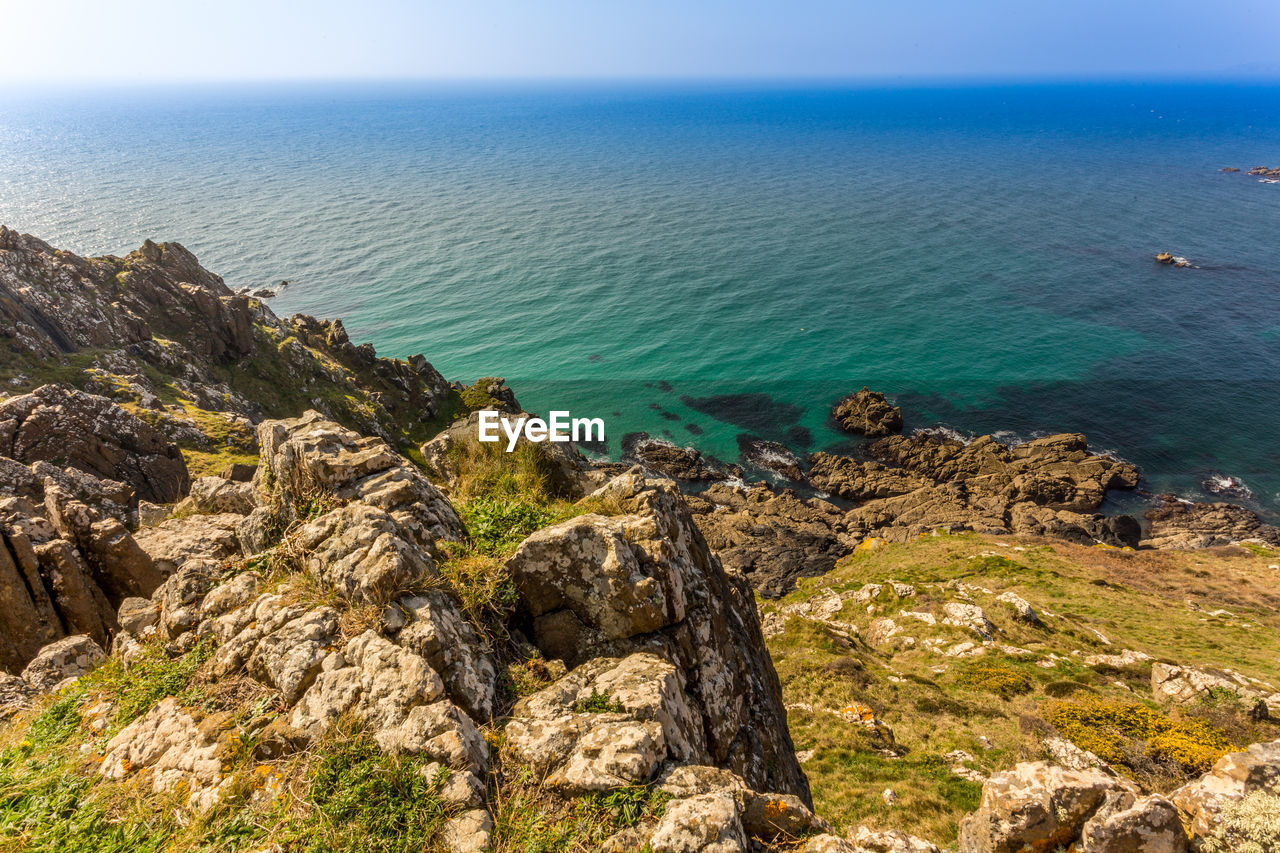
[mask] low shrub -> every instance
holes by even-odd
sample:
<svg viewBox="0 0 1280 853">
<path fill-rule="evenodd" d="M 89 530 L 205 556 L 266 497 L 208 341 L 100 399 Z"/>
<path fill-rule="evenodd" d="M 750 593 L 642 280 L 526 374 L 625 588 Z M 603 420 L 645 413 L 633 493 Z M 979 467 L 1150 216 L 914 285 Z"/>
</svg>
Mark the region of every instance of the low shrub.
<svg viewBox="0 0 1280 853">
<path fill-rule="evenodd" d="M 1035 684 L 1028 675 L 1018 668 L 1004 664 L 989 662 L 980 662 L 969 665 L 956 675 L 956 684 L 996 694 L 1006 699 L 1030 691 Z"/>
<path fill-rule="evenodd" d="M 1234 748 L 1224 733 L 1203 721 L 1192 719 L 1175 720 L 1141 703 L 1109 700 L 1091 696 L 1056 702 L 1048 709 L 1047 720 L 1065 737 L 1077 746 L 1092 752 L 1108 762 L 1133 768 L 1142 766 L 1142 759 L 1148 759 L 1184 775 L 1204 772 L 1220 757 Z"/>
</svg>

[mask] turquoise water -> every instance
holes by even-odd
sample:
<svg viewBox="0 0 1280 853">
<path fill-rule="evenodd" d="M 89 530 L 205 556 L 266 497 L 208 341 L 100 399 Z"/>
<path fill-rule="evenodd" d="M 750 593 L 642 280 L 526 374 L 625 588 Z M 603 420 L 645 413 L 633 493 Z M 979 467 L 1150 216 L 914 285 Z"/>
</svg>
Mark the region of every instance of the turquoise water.
<svg viewBox="0 0 1280 853">
<path fill-rule="evenodd" d="M 1280 186 L 1217 171 L 1224 166 L 1280 165 L 1280 88 L 1275 85 L 1093 85 L 948 88 L 612 87 L 331 88 L 122 92 L 83 95 L 0 96 L 0 222 L 80 253 L 124 253 L 148 237 L 183 242 L 233 287 L 293 282 L 272 304 L 277 312 L 343 316 L 352 335 L 395 357 L 422 351 L 449 378 L 505 375 L 527 407 L 606 417 L 613 447 L 625 432 L 645 430 L 733 459 L 740 431 L 787 440 L 800 451 L 844 443 L 827 422 L 827 408 L 840 394 L 868 384 L 897 398 L 911 428 L 944 424 L 966 434 L 998 431 L 1010 438 L 1071 429 L 1143 467 L 1149 489 L 1203 498 L 1205 480 L 1216 474 L 1240 478 L 1263 510 L 1280 511 Z M 1164 249 L 1193 260 L 1197 269 L 1159 268 L 1150 258 Z"/>
</svg>

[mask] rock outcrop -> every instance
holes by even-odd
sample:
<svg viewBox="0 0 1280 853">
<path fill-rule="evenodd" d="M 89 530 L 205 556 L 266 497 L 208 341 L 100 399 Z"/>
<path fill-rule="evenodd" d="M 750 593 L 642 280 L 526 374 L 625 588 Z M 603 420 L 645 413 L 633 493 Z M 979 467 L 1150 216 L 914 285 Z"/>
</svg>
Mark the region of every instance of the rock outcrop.
<svg viewBox="0 0 1280 853">
<path fill-rule="evenodd" d="M 650 482 L 635 474 L 623 474 L 600 490 L 618 501 L 625 514 L 614 518 L 588 514 L 530 535 L 506 565 L 520 593 L 519 616 L 526 621 L 528 634 L 546 655 L 576 667 L 599 657 L 620 657 L 643 651 L 656 655 L 681 673 L 689 706 L 698 710 L 701 738 L 684 734 L 698 758 L 740 774 L 753 789 L 794 794 L 809 802 L 807 782 L 794 757 L 777 678 L 764 646 L 750 588 L 742 577 L 726 573 L 694 523 L 676 486 L 670 481 Z"/>
<path fill-rule="evenodd" d="M 857 544 L 859 536 L 850 533 L 843 511 L 829 502 L 817 499 L 802 499 L 790 489 L 775 490 L 761 483 L 745 489 L 718 483 L 700 494 L 688 496 L 686 501 L 707 541 L 726 569 L 745 577 L 756 590 L 768 597 L 777 597 L 790 591 L 798 578 L 821 575 L 831 570 L 838 559 L 850 553 Z"/>
<path fill-rule="evenodd" d="M 1187 832 L 1193 839 L 1211 836 L 1219 827 L 1225 807 L 1243 800 L 1248 794 L 1258 791 L 1280 794 L 1280 740 L 1268 743 L 1251 745 L 1247 750 L 1227 754 L 1218 760 L 1207 774 L 1173 792 L 1170 796 L 1180 815 Z"/>
<path fill-rule="evenodd" d="M 902 431 L 903 421 L 901 410 L 888 402 L 883 393 L 870 391 L 865 385 L 861 390 L 842 399 L 832 409 L 833 416 L 843 430 L 872 437 L 886 436 Z"/>
<path fill-rule="evenodd" d="M 485 805 L 485 778 L 492 756 L 480 729 L 502 709 L 495 649 L 465 614 L 435 565 L 439 540 L 465 538 L 465 531 L 445 496 L 382 441 L 359 436 L 311 412 L 298 419 L 264 422 L 258 431 L 263 458 L 255 482 L 264 503 L 240 519 L 242 526 L 266 511 L 276 517 L 268 554 L 299 553 L 282 585 L 269 589 L 259 573 L 225 557 L 222 539 L 203 550 L 167 522 L 149 533 L 148 545 L 177 569 L 150 600 L 129 598 L 119 618 L 141 637 L 154 633 L 176 652 L 204 638 L 218 646 L 206 668 L 213 680 L 250 679 L 276 695 L 285 711 L 263 736 L 263 749 L 287 751 L 315 741 L 340 719 L 355 720 L 384 750 L 419 755 L 450 771 L 450 794 L 463 810 L 449 818 L 444 834 L 458 850 L 482 850 L 494 827 Z M 511 708 L 504 740 L 510 758 L 546 778 L 547 789 L 566 799 L 640 783 L 661 785 L 674 798 L 662 818 L 628 830 L 656 850 L 686 849 L 691 839 L 752 839 L 788 838 L 831 828 L 811 813 L 808 783 L 793 753 L 778 682 L 763 642 L 750 588 L 740 577 L 726 573 L 705 543 L 673 482 L 646 480 L 637 470 L 612 479 L 599 491 L 626 514 L 581 516 L 530 535 L 506 564 L 520 594 L 513 629 L 530 637 L 545 661 L 562 660 L 561 677 Z M 228 785 L 227 719 L 165 700 L 111 739 L 100 772 L 110 779 L 130 779 L 143 770 L 155 792 L 184 790 L 191 808 L 207 808 L 222 796 Z M 182 518 L 193 529 L 231 526 L 216 514 Z M 360 631 L 348 623 L 352 612 L 376 614 Z M 322 590 L 323 603 L 300 592 Z"/>
<path fill-rule="evenodd" d="M 0 667 L 13 674 L 21 671 L 40 649 L 64 636 L 84 635 L 101 647 L 109 647 L 117 626 L 116 609 L 127 597 L 150 596 L 167 575 L 130 533 L 132 489 L 120 482 L 99 479 L 76 468 L 61 469 L 41 460 L 28 467 L 0 456 L 1 490 L 10 496 L 0 498 Z"/>
<path fill-rule="evenodd" d="M 864 501 L 847 516 L 848 527 L 863 534 L 898 541 L 938 528 L 1049 535 L 1089 543 L 1097 541 L 1120 545 L 1136 544 L 1137 526 L 1094 514 L 1110 489 L 1134 489 L 1139 476 L 1132 465 L 1089 453 L 1084 436 L 1077 434 L 1054 435 L 1015 446 L 1003 445 L 986 435 L 967 444 L 944 436 L 919 434 L 907 437 L 894 436 L 880 440 L 871 449 L 880 462 L 867 462 L 817 453 L 812 460 L 814 484 L 848 499 Z"/>
<path fill-rule="evenodd" d="M 659 476 L 685 482 L 714 482 L 740 478 L 744 472 L 739 466 L 723 463 L 690 447 L 681 447 L 663 439 L 654 438 L 645 433 L 633 433 L 622 437 L 622 461 L 637 463 Z"/>
<path fill-rule="evenodd" d="M 131 486 L 137 498 L 160 503 L 174 502 L 186 494 L 190 484 L 186 466 L 177 446 L 159 431 L 105 398 L 56 385 L 44 385 L 27 394 L 0 401 L 0 455 L 28 464 L 38 461 L 52 461 L 60 467 L 73 467 L 100 479 L 121 481 Z"/>
<path fill-rule="evenodd" d="M 1175 549 L 1194 549 L 1228 545 L 1243 541 L 1254 540 L 1271 547 L 1280 547 L 1280 527 L 1264 523 L 1257 514 L 1243 507 L 1225 503 L 1189 503 L 1170 495 L 1164 497 L 1164 505 L 1146 513 L 1150 526 L 1144 543 L 1152 547 Z"/>
<path fill-rule="evenodd" d="M 984 786 L 979 809 L 961 822 L 959 844 L 960 853 L 1020 853 L 1027 850 L 1079 849 L 1082 853 L 1116 853 L 1120 851 L 1142 851 L 1146 853 L 1181 853 L 1186 850 L 1186 837 L 1171 802 L 1157 795 L 1143 796 L 1132 782 L 1097 769 L 1070 770 L 1042 762 L 1029 762 L 992 776 Z"/>
<path fill-rule="evenodd" d="M 281 321 L 258 299 L 232 292 L 220 277 L 204 269 L 187 249 L 176 243 L 147 243 L 125 257 L 82 258 L 0 225 L 0 338 L 7 344 L 15 389 L 32 390 L 50 375 L 75 387 L 140 406 L 161 432 L 184 447 L 217 453 L 231 444 L 241 453 L 252 453 L 253 425 L 265 417 L 295 415 L 310 406 L 351 427 L 387 438 L 421 431 L 421 424 L 439 415 L 452 388 L 420 355 L 403 361 L 378 358 L 371 345 L 353 345 L 340 321 L 321 321 L 303 314 Z M 88 440 L 91 461 L 100 451 L 89 433 L 58 432 L 72 445 Z M 148 482 L 165 483 L 168 479 L 147 471 Z M 137 495 L 152 501 L 141 483 Z M 111 436 L 98 432 L 99 439 L 110 445 Z M 185 486 L 164 501 L 185 495 Z"/>
</svg>

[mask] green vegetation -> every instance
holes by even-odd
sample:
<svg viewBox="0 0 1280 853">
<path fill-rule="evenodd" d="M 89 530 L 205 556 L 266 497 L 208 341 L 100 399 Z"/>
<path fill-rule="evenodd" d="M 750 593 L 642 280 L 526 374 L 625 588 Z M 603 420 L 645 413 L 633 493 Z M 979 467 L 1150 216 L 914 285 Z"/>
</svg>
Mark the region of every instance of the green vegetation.
<svg viewBox="0 0 1280 853">
<path fill-rule="evenodd" d="M 556 519 L 556 515 L 544 504 L 505 499 L 489 495 L 480 495 L 460 505 L 459 512 L 477 551 L 484 555 L 497 556 L 513 552 L 520 542 L 530 534 L 550 524 Z"/>
<path fill-rule="evenodd" d="M 222 851 L 253 849 L 274 841 L 285 849 L 318 853 L 404 853 L 439 850 L 437 834 L 450 813 L 438 796 L 447 772 L 425 775 L 426 758 L 385 754 L 358 727 L 335 725 L 313 750 L 275 761 L 256 759 L 257 733 L 278 714 L 275 697 L 252 681 L 206 682 L 200 672 L 210 650 L 203 645 L 171 660 L 159 646 L 149 646 L 128 665 L 115 656 L 47 704 L 8 725 L 0 750 L 0 853 L 131 853 L 135 851 Z M 229 779 L 217 803 L 204 811 L 187 805 L 184 787 L 157 794 L 146 775 L 119 782 L 102 779 L 97 772 L 107 741 L 128 723 L 146 713 L 161 697 L 176 695 L 181 704 L 217 715 L 205 718 L 225 727 L 223 762 Z"/>
<path fill-rule="evenodd" d="M 1193 552 L 1128 552 L 1037 540 L 964 534 L 935 536 L 852 554 L 826 576 L 802 580 L 798 590 L 779 601 L 758 602 L 778 632 L 767 638 L 789 708 L 790 732 L 812 786 L 817 811 L 843 831 L 858 823 L 905 830 L 943 845 L 954 845 L 959 818 L 974 807 L 978 786 L 953 773 L 941 757 L 960 750 L 972 757 L 965 765 L 984 774 L 1049 757 L 1043 740 L 1056 734 L 1095 752 L 1142 783 L 1165 792 L 1197 774 L 1230 747 L 1280 738 L 1280 724 L 1252 719 L 1237 695 L 1211 695 L 1185 706 L 1158 708 L 1152 702 L 1150 661 L 1106 661 L 1128 648 L 1183 665 L 1224 667 L 1274 683 L 1280 650 L 1280 593 L 1270 581 L 1274 559 L 1243 548 Z M 969 629 L 943 624 L 945 602 L 977 603 L 999 628 L 988 646 Z M 1020 621 L 999 596 L 1008 590 L 1029 601 L 1040 615 L 1040 625 Z M 878 618 L 894 621 L 893 636 L 880 639 L 870 627 Z M 868 582 L 885 586 L 877 596 L 854 597 Z M 887 787 L 899 797 L 891 806 L 879 797 Z M 839 610 L 831 613 L 829 593 L 842 594 Z M 912 585 L 902 598 L 889 581 Z"/>
<path fill-rule="evenodd" d="M 489 788 L 495 823 L 493 853 L 587 853 L 598 849 L 604 839 L 643 820 L 661 818 L 670 797 L 652 786 L 634 785 L 569 801 L 555 795 L 528 769 L 518 766 L 508 766 L 505 771 L 504 785 Z"/>
<path fill-rule="evenodd" d="M 315 833 L 310 839 L 308 849 L 314 851 L 412 853 L 431 848 L 449 812 L 439 799 L 439 788 L 447 778 L 448 770 L 440 771 L 430 777 L 423 772 L 427 761 L 408 756 L 385 754 L 368 735 L 356 734 L 330 743 L 317 761 L 309 790 L 309 798 L 314 807 L 311 823 Z"/>
<path fill-rule="evenodd" d="M 1107 762 L 1125 767 L 1136 776 L 1150 776 L 1162 769 L 1165 775 L 1176 778 L 1180 775 L 1203 773 L 1224 753 L 1237 749 L 1224 734 L 1202 719 L 1174 720 L 1159 711 L 1140 703 L 1086 697 L 1078 700 L 1055 702 L 1048 708 L 1047 720 L 1064 736 L 1081 748 L 1093 752 Z"/>
<path fill-rule="evenodd" d="M 625 713 L 626 709 L 621 702 L 611 698 L 607 693 L 600 692 L 593 688 L 591 695 L 584 699 L 580 699 L 574 703 L 573 708 L 574 713 Z"/>
</svg>

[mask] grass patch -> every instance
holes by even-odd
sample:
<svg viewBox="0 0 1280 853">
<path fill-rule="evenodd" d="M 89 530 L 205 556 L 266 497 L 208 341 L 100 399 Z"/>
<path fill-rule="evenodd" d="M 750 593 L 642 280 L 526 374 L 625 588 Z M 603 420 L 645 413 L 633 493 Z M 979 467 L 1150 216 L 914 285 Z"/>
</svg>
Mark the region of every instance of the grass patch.
<svg viewBox="0 0 1280 853">
<path fill-rule="evenodd" d="M 928 837 L 940 844 L 955 845 L 959 819 L 978 807 L 982 786 L 956 776 L 939 755 L 889 759 L 872 752 L 844 747 L 819 748 L 805 768 L 811 779 L 820 781 L 814 788 L 816 812 L 839 826 L 863 824 L 882 829 L 910 827 L 911 832 Z M 899 798 L 893 805 L 886 804 L 881 794 L 886 788 L 891 788 Z"/>
<path fill-rule="evenodd" d="M 439 796 L 440 788 L 447 777 L 447 770 L 429 777 L 422 771 L 428 761 L 410 756 L 384 754 L 368 734 L 358 733 L 330 743 L 318 758 L 308 795 L 314 810 L 311 821 L 315 830 L 306 849 L 318 853 L 414 853 L 435 848 L 439 832 L 449 813 Z"/>
<path fill-rule="evenodd" d="M 573 706 L 573 712 L 578 713 L 625 713 L 626 709 L 620 701 L 613 699 L 606 693 L 600 692 L 593 688 L 591 695 L 584 699 L 577 700 Z"/>
</svg>

